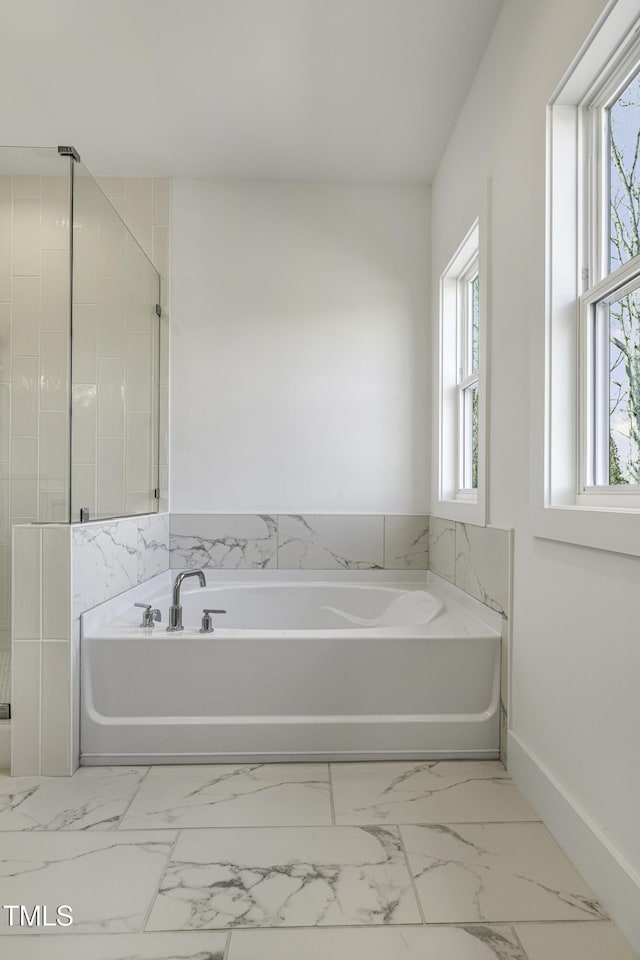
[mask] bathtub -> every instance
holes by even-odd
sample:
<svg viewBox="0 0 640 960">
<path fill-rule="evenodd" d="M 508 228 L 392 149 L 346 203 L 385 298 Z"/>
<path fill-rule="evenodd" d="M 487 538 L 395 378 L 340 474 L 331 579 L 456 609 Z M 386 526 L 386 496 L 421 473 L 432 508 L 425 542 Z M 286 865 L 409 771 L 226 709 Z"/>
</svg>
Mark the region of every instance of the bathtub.
<svg viewBox="0 0 640 960">
<path fill-rule="evenodd" d="M 344 572 L 322 578 L 282 571 L 235 572 L 207 570 L 207 588 L 187 579 L 182 590 L 184 632 L 166 632 L 174 570 L 83 616 L 81 639 L 81 764 L 120 764 L 467 757 L 492 758 L 499 756 L 500 620 L 492 611 L 430 574 L 417 579 L 391 571 Z M 139 626 L 141 611 L 132 604 L 143 601 L 161 609 L 163 621 L 151 630 Z M 215 633 L 198 632 L 203 608 L 225 609 L 227 614 L 214 616 Z"/>
</svg>

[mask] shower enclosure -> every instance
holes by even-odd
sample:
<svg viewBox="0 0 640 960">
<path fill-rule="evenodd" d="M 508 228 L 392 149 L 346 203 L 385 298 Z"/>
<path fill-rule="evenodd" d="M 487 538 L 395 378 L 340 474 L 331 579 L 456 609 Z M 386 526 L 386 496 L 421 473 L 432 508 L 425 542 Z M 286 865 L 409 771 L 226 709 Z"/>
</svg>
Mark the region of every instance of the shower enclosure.
<svg viewBox="0 0 640 960">
<path fill-rule="evenodd" d="M 0 147 L 0 684 L 3 676 L 3 653 L 9 652 L 11 525 L 16 523 L 41 522 L 65 523 L 157 512 L 159 492 L 159 428 L 160 276 L 119 215 L 72 147 L 42 148 Z"/>
</svg>

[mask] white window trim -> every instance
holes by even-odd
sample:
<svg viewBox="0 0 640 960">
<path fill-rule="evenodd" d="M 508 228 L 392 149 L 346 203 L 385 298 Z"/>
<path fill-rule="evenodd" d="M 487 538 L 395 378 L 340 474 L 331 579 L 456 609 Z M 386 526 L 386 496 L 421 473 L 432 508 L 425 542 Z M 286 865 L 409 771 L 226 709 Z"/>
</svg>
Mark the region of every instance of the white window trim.
<svg viewBox="0 0 640 960">
<path fill-rule="evenodd" d="M 579 332 L 582 328 L 580 309 L 585 310 L 590 300 L 582 296 L 583 238 L 586 229 L 602 229 L 600 224 L 585 225 L 583 219 L 581 170 L 577 160 L 584 136 L 580 105 L 594 89 L 594 81 L 604 73 L 609 62 L 633 42 L 640 25 L 636 0 L 620 0 L 609 4 L 550 102 L 548 110 L 546 270 L 547 284 L 544 359 L 544 422 L 542 426 L 543 459 L 533 483 L 532 532 L 537 536 L 640 557 L 640 501 L 636 508 L 627 505 L 638 494 L 581 495 L 580 463 L 582 426 L 578 421 L 580 378 Z"/>
<path fill-rule="evenodd" d="M 487 257 L 489 228 L 488 213 L 490 206 L 490 183 L 487 182 L 481 213 L 458 247 L 455 255 L 439 273 L 440 278 L 437 311 L 438 321 L 437 376 L 436 380 L 438 393 L 434 406 L 436 419 L 435 427 L 438 443 L 434 466 L 432 513 L 441 518 L 484 526 L 486 522 L 487 462 L 486 455 L 488 370 L 488 340 L 490 297 Z M 479 333 L 478 420 L 478 489 L 460 489 L 458 470 L 458 451 L 460 428 L 458 394 L 462 384 L 458 383 L 457 368 L 460 349 L 458 315 L 458 283 L 474 259 L 474 252 L 478 262 L 480 325 Z"/>
</svg>

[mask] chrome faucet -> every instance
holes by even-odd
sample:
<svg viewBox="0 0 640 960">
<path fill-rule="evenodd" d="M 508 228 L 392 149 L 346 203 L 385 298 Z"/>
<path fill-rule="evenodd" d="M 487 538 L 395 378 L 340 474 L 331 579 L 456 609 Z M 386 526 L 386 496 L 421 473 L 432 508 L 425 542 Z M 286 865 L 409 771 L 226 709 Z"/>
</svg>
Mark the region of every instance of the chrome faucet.
<svg viewBox="0 0 640 960">
<path fill-rule="evenodd" d="M 180 573 L 176 576 L 173 589 L 173 603 L 169 609 L 169 624 L 167 628 L 167 632 L 178 632 L 184 629 L 182 622 L 182 607 L 180 604 L 180 592 L 181 586 L 184 580 L 191 577 L 197 576 L 201 587 L 206 587 L 206 581 L 205 576 L 202 570 L 194 570 Z"/>
</svg>

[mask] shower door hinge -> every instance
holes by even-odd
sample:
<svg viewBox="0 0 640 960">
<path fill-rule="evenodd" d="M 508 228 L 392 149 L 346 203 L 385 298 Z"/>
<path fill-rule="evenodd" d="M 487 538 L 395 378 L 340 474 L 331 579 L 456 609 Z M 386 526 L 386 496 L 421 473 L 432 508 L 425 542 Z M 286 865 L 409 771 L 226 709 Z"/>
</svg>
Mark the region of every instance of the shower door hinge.
<svg viewBox="0 0 640 960">
<path fill-rule="evenodd" d="M 58 146 L 58 154 L 61 156 L 70 156 L 77 162 L 81 162 L 80 156 L 77 150 L 72 146 Z"/>
<path fill-rule="evenodd" d="M 160 304 L 156 304 L 155 307 L 155 311 L 158 317 L 161 317 L 161 306 Z"/>
<path fill-rule="evenodd" d="M 154 488 L 153 493 L 154 499 L 159 500 L 160 498 L 160 489 L 161 488 L 158 487 Z"/>
<path fill-rule="evenodd" d="M 83 506 L 80 510 L 80 522 L 83 523 L 90 521 L 90 513 L 89 508 Z"/>
</svg>

